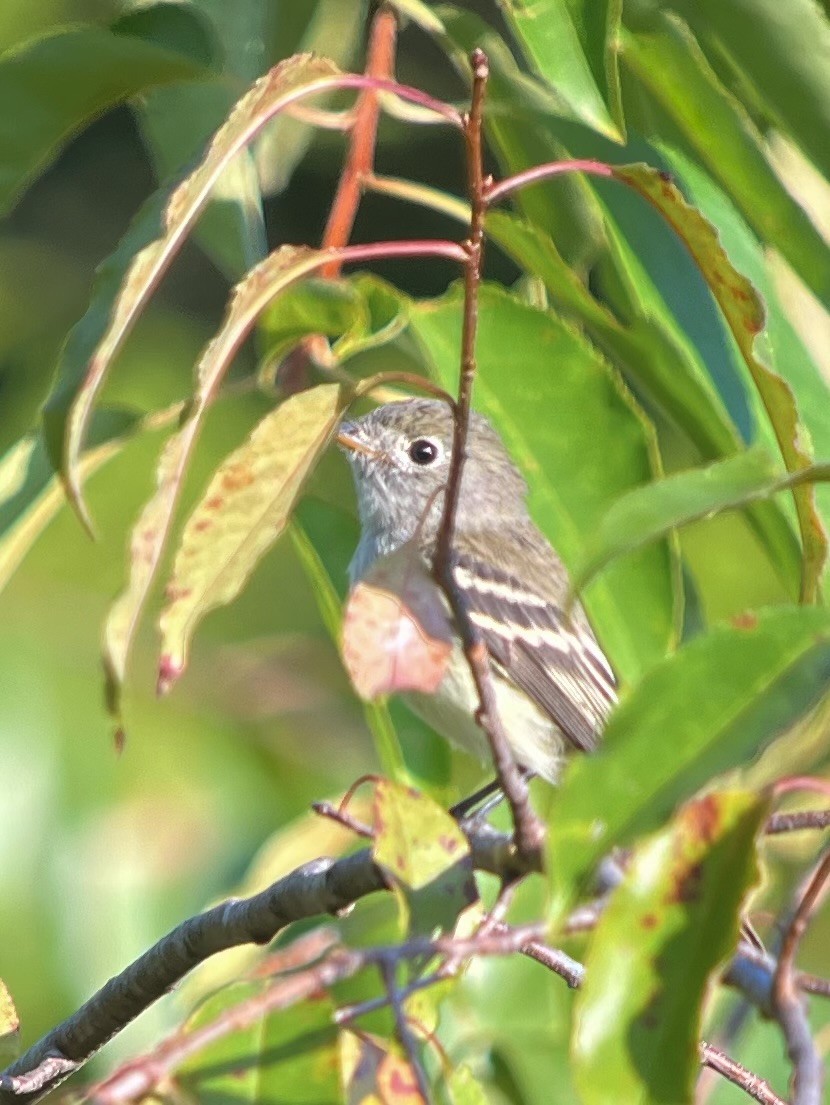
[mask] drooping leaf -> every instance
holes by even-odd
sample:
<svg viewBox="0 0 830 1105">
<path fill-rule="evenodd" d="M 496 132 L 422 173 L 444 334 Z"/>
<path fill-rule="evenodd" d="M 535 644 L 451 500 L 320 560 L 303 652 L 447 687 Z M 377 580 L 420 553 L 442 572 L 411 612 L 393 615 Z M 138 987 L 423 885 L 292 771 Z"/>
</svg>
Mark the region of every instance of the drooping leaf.
<svg viewBox="0 0 830 1105">
<path fill-rule="evenodd" d="M 610 718 L 598 753 L 570 761 L 559 789 L 551 796 L 549 847 L 554 913 L 560 917 L 597 863 L 616 844 L 629 844 L 637 834 L 655 829 L 675 806 L 719 774 L 747 763 L 774 739 L 803 716 L 830 690 L 830 614 L 821 608 L 783 607 L 746 615 L 740 626 L 718 626 L 653 668 L 621 702 Z"/>
<path fill-rule="evenodd" d="M 703 1002 L 715 971 L 734 949 L 738 938 L 740 906 L 758 876 L 754 840 L 768 809 L 761 796 L 738 790 L 714 791 L 683 806 L 666 828 L 638 847 L 595 932 L 588 953 L 585 981 L 576 999 L 573 1043 L 574 1078 L 584 1105 L 616 1105 L 617 1101 L 691 1103 L 700 1069 L 699 1048 Z"/>
<path fill-rule="evenodd" d="M 185 475 L 207 411 L 236 353 L 265 306 L 283 291 L 325 261 L 329 254 L 283 246 L 269 256 L 234 290 L 220 330 L 204 350 L 196 369 L 196 392 L 179 430 L 168 439 L 159 461 L 156 491 L 144 507 L 131 535 L 129 584 L 110 609 L 104 629 L 103 658 L 107 681 L 106 694 L 111 714 L 118 719 L 120 711 L 120 692 L 133 639 L 168 540 Z"/>
<path fill-rule="evenodd" d="M 436 930 L 452 931 L 461 912 L 477 899 L 469 845 L 454 818 L 430 799 L 413 788 L 380 778 L 375 789 L 375 804 L 373 857 L 399 890 L 405 903 L 405 920 L 408 933 L 430 935 Z"/>
<path fill-rule="evenodd" d="M 755 500 L 788 489 L 793 480 L 809 476 L 816 480 L 830 480 L 830 465 L 820 465 L 800 470 L 797 474 L 782 475 L 779 466 L 764 449 L 755 448 L 705 468 L 687 470 L 627 493 L 614 504 L 602 520 L 586 553 L 586 560 L 574 573 L 574 589 L 579 590 L 615 559 L 666 535 L 674 528 L 723 511 L 745 506 Z"/>
<path fill-rule="evenodd" d="M 536 0 L 531 5 L 524 0 L 510 0 L 502 6 L 525 52 L 535 67 L 562 100 L 563 112 L 613 138 L 620 140 L 624 131 L 617 65 L 617 39 L 622 4 L 615 0 L 601 0 L 600 4 L 577 0 Z"/>
<path fill-rule="evenodd" d="M 409 542 L 397 550 L 379 559 L 351 591 L 345 611 L 342 650 L 345 667 L 359 696 L 368 699 L 403 691 L 416 691 L 434 695 L 443 680 L 452 651 L 453 631 L 444 596 L 424 562 L 416 542 Z"/>
<path fill-rule="evenodd" d="M 240 0 L 231 7 L 202 2 L 183 4 L 162 3 L 131 10 L 114 25 L 118 31 L 166 40 L 182 33 L 179 25 L 183 16 L 192 21 L 199 17 L 205 33 L 217 47 L 221 42 L 221 69 L 213 77 L 170 89 L 155 89 L 132 105 L 159 180 L 167 180 L 184 173 L 231 112 L 239 87 L 250 83 L 268 68 L 264 47 L 267 16 L 259 0 Z M 265 255 L 267 248 L 261 194 L 252 152 L 243 150 L 229 163 L 216 182 L 212 199 L 194 232 L 197 240 L 231 281 L 236 281 Z"/>
<path fill-rule="evenodd" d="M 0 58 L 0 101 L 15 108 L 4 113 L 0 123 L 0 214 L 6 214 L 29 184 L 55 157 L 66 142 L 98 115 L 149 87 L 192 79 L 204 74 L 204 63 L 194 58 L 191 50 L 174 49 L 95 26 L 65 28 L 30 41 Z M 197 20 L 190 18 L 193 34 L 198 39 Z"/>
<path fill-rule="evenodd" d="M 188 178 L 173 187 L 161 189 L 146 202 L 117 249 L 99 268 L 90 307 L 68 336 L 59 361 L 57 383 L 44 410 L 47 443 L 55 466 L 61 470 L 72 503 L 87 522 L 77 465 L 91 411 L 108 370 L 141 311 L 210 197 L 212 187 L 229 162 L 275 114 L 311 90 L 334 83 L 337 69 L 324 59 L 297 57 L 286 60 L 264 77 L 241 99 L 228 120 L 216 134 L 200 164 Z"/>
<path fill-rule="evenodd" d="M 189 644 L 198 622 L 210 610 L 230 602 L 241 590 L 259 560 L 282 532 L 310 471 L 333 434 L 348 398 L 341 386 L 330 383 L 291 396 L 259 423 L 246 442 L 222 463 L 184 529 L 167 594 L 167 604 L 160 618 L 161 656 L 159 663 L 159 691 L 165 692 L 184 670 Z"/>
<path fill-rule="evenodd" d="M 668 221 L 686 244 L 715 296 L 753 380 L 774 430 L 785 465 L 792 473 L 810 466 L 812 458 L 805 430 L 799 418 L 792 391 L 786 381 L 769 366 L 756 346 L 756 337 L 764 327 L 764 309 L 756 291 L 748 280 L 734 268 L 719 242 L 716 230 L 698 211 L 688 205 L 672 181 L 649 166 L 615 166 L 613 176 L 638 190 Z M 810 603 L 815 600 L 818 582 L 827 554 L 827 538 L 815 506 L 814 490 L 808 483 L 793 489 L 803 548 L 802 599 Z"/>
<path fill-rule="evenodd" d="M 334 1008 L 330 998 L 321 995 L 287 1009 L 245 1018 L 245 1024 L 234 1024 L 233 1009 L 248 1000 L 255 1002 L 267 992 L 267 980 L 253 983 L 237 983 L 223 988 L 203 1002 L 187 1023 L 184 1033 L 194 1033 L 226 1016 L 228 1027 L 182 1064 L 175 1073 L 184 1090 L 196 1100 L 214 1105 L 231 1100 L 242 1105 L 273 1101 L 290 1101 L 299 1105 L 336 1105 L 340 1102 L 338 1070 L 337 1031 L 333 1024 Z"/>
<path fill-rule="evenodd" d="M 658 471 L 653 432 L 613 372 L 592 347 L 554 315 L 522 304 L 497 287 L 486 285 L 481 288 L 475 405 L 493 419 L 511 454 L 529 478 L 531 512 L 569 566 L 577 564 L 596 525 L 619 494 L 650 481 Z M 675 638 L 676 595 L 672 553 L 664 543 L 644 551 L 600 577 L 585 598 L 594 626 L 617 669 L 627 681 L 635 679 L 670 648 Z M 455 290 L 444 298 L 412 306 L 411 327 L 424 347 L 437 379 L 451 391 L 457 386 L 461 305 Z"/>
</svg>

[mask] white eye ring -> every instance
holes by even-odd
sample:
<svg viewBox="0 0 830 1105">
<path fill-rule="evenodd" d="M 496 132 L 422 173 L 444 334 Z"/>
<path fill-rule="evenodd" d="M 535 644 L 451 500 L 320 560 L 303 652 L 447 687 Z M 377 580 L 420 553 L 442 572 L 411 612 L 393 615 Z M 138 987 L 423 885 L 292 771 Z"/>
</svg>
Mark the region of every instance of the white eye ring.
<svg viewBox="0 0 830 1105">
<path fill-rule="evenodd" d="M 410 461 L 420 467 L 427 467 L 435 465 L 443 456 L 443 450 L 441 444 L 433 439 L 425 437 L 419 437 L 410 442 L 406 448 L 406 453 Z"/>
</svg>

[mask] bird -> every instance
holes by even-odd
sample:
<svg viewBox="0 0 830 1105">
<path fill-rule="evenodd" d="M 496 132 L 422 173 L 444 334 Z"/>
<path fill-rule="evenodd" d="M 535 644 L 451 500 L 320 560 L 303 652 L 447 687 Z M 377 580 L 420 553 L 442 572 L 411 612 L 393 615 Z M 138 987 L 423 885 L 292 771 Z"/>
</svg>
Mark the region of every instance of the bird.
<svg viewBox="0 0 830 1105">
<path fill-rule="evenodd" d="M 521 767 L 555 784 L 568 749 L 593 750 L 617 697 L 616 678 L 579 602 L 569 602 L 569 577 L 562 560 L 531 518 L 527 504 L 528 486 L 496 430 L 482 413 L 471 412 L 451 550 L 451 570 L 467 616 L 480 633 L 489 653 L 498 711 L 514 758 Z M 442 516 L 453 446 L 454 416 L 450 404 L 440 399 L 412 398 L 382 404 L 359 418 L 341 421 L 336 440 L 349 461 L 355 487 L 361 534 L 348 570 L 351 586 L 360 581 L 378 560 L 414 540 L 426 566 L 432 568 Z M 485 762 L 490 748 L 477 720 L 479 698 L 456 627 L 449 665 L 436 694 L 410 693 L 404 696 L 411 708 L 439 734 Z"/>
</svg>

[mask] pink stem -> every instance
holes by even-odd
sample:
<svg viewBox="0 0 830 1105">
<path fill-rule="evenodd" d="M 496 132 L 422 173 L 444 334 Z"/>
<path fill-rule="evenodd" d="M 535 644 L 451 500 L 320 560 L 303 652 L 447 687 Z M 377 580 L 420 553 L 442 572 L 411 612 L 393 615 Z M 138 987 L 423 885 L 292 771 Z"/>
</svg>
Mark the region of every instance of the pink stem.
<svg viewBox="0 0 830 1105">
<path fill-rule="evenodd" d="M 486 189 L 485 198 L 487 205 L 491 206 L 520 188 L 565 174 L 575 172 L 581 172 L 609 178 L 613 176 L 613 167 L 605 163 L 594 160 L 580 160 L 576 159 L 539 165 L 506 178 Z"/>
</svg>

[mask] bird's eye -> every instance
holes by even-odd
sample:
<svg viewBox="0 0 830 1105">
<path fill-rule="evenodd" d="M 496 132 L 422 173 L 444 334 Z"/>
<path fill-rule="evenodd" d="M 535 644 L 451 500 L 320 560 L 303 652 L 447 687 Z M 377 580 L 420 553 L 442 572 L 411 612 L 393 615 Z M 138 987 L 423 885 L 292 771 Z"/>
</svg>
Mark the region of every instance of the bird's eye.
<svg viewBox="0 0 830 1105">
<path fill-rule="evenodd" d="M 424 438 L 418 438 L 409 445 L 408 454 L 411 460 L 416 464 L 422 466 L 427 466 L 434 463 L 439 459 L 440 453 L 439 447 L 434 441 Z"/>
</svg>

